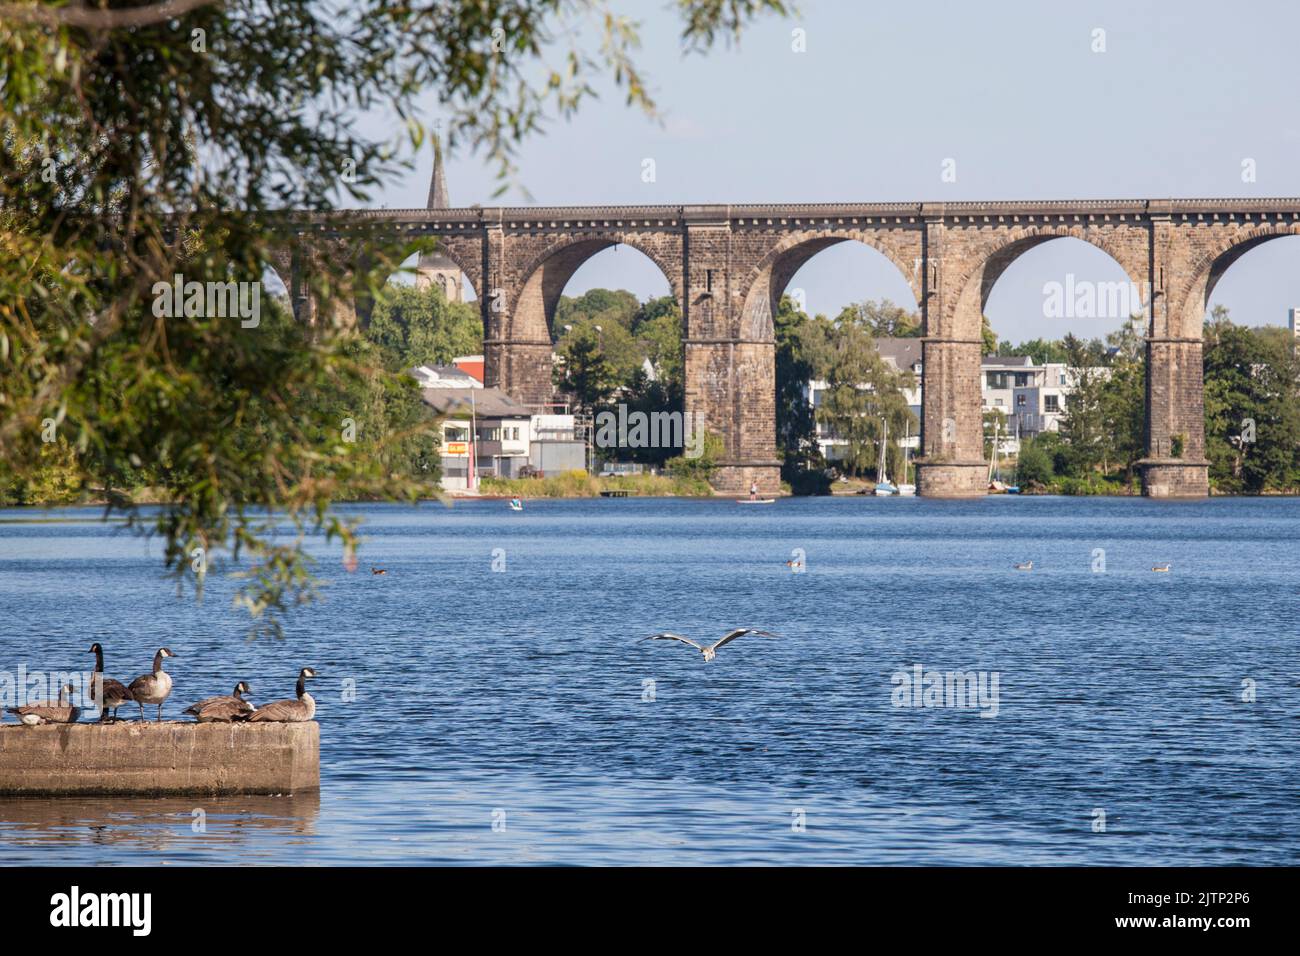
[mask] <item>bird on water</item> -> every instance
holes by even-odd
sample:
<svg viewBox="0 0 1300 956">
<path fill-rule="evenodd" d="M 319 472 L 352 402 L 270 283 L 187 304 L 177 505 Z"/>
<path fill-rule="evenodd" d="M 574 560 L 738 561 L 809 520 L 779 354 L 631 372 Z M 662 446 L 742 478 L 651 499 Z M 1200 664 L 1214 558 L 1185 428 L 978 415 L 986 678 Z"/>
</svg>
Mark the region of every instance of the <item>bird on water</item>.
<svg viewBox="0 0 1300 956">
<path fill-rule="evenodd" d="M 144 720 L 144 704 L 157 705 L 157 722 L 161 721 L 162 706 L 172 689 L 172 679 L 163 669 L 163 659 L 177 656 L 169 648 L 163 647 L 158 650 L 154 657 L 152 673 L 140 676 L 131 682 L 128 689 L 132 698 L 140 706 L 140 718 Z"/>
<path fill-rule="evenodd" d="M 1033 569 L 1033 560 L 1027 562 L 1017 563 L 1013 566 L 1016 570 L 1029 571 Z"/>
<path fill-rule="evenodd" d="M 297 698 L 293 700 L 282 700 L 269 703 L 255 710 L 248 720 L 252 722 L 300 722 L 313 720 L 315 712 L 315 701 L 306 691 L 306 680 L 314 678 L 318 675 L 311 667 L 305 667 L 300 672 L 296 686 Z"/>
<path fill-rule="evenodd" d="M 648 637 L 643 640 L 675 640 L 700 650 L 706 663 L 715 659 L 717 649 L 738 638 L 750 634 L 775 638 L 781 636 L 770 632 L 753 628 L 739 628 L 729 632 L 712 644 L 707 646 L 702 645 L 689 638 L 670 632 L 662 632 Z"/>
<path fill-rule="evenodd" d="M 99 704 L 101 712 L 100 722 L 107 721 L 111 710 L 113 720 L 117 720 L 117 709 L 122 705 L 134 699 L 129 689 L 119 681 L 103 676 L 104 662 L 102 646 L 97 642 L 91 645 L 89 652 L 95 654 L 96 659 L 95 668 L 92 678 L 96 687 L 96 691 L 100 696 Z"/>
</svg>

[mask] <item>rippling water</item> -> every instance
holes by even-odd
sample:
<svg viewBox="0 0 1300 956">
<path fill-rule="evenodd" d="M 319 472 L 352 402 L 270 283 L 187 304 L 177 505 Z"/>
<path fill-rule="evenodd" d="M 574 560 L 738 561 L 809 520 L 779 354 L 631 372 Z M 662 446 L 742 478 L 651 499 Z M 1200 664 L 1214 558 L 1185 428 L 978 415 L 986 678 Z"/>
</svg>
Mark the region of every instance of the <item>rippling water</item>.
<svg viewBox="0 0 1300 956">
<path fill-rule="evenodd" d="M 247 619 L 230 607 L 231 582 L 214 572 L 201 605 L 159 575 L 159 547 L 99 521 L 97 509 L 0 512 L 0 669 L 91 669 L 90 642 L 106 645 L 108 674 L 124 680 L 144 671 L 162 643 L 182 655 L 168 665 L 177 685 L 164 716 L 247 678 L 261 700 L 290 696 L 298 668 L 315 666 L 323 767 L 320 795 L 210 799 L 0 799 L 0 863 L 885 863 L 1280 864 L 1300 861 L 1300 617 L 1300 499 L 1222 499 L 1203 502 L 999 497 L 963 503 L 920 499 L 795 499 L 756 509 L 724 501 L 639 499 L 529 502 L 521 515 L 499 502 L 357 507 L 366 535 L 358 574 L 344 572 L 338 549 L 318 543 L 325 601 L 294 614 L 283 641 L 245 641 Z M 973 708 L 895 707 L 892 674 L 924 669 L 997 672 L 997 717 Z M 710 639 L 743 624 L 775 630 L 783 640 L 747 637 L 723 648 L 709 665 L 692 648 L 635 638 L 663 628 Z M 805 574 L 784 566 L 795 548 L 807 554 Z M 205 809 L 206 832 L 192 831 L 193 809 Z M 343 702 L 346 680 L 356 681 L 356 702 Z M 1095 549 L 1104 549 L 1105 573 L 1094 573 Z M 1258 699 L 1240 699 L 1249 678 Z"/>
</svg>

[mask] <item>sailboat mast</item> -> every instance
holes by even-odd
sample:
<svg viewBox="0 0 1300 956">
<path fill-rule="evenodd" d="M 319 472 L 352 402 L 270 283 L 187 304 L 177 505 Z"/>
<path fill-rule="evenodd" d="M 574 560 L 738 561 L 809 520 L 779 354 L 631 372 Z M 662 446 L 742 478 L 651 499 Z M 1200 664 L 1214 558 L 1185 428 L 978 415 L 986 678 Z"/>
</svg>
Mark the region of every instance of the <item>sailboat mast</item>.
<svg viewBox="0 0 1300 956">
<path fill-rule="evenodd" d="M 909 483 L 910 448 L 909 446 L 910 438 L 910 420 L 905 422 L 905 435 L 902 447 L 903 470 L 902 477 L 904 485 Z"/>
<path fill-rule="evenodd" d="M 988 482 L 992 483 L 997 460 L 998 448 L 998 442 L 999 420 L 995 417 L 994 429 L 992 445 L 992 450 L 989 467 L 989 473 Z"/>
<path fill-rule="evenodd" d="M 887 418 L 882 418 L 882 423 L 883 427 L 880 451 L 880 459 L 877 478 L 878 483 L 888 483 L 887 471 L 888 423 Z"/>
<path fill-rule="evenodd" d="M 474 393 L 472 388 L 470 392 L 471 404 L 471 434 L 469 480 L 467 484 L 470 491 L 474 490 L 476 486 L 477 450 L 476 406 Z"/>
</svg>

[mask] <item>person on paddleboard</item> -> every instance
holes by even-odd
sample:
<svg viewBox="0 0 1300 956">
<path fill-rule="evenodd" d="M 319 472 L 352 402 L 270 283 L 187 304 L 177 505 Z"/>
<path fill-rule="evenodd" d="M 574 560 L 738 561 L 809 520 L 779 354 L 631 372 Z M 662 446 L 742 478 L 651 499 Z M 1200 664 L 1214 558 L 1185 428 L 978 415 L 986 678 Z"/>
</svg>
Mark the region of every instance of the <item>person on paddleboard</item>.
<svg viewBox="0 0 1300 956">
<path fill-rule="evenodd" d="M 751 482 L 750 491 L 750 500 L 752 501 L 757 500 L 758 487 L 756 480 Z"/>
</svg>

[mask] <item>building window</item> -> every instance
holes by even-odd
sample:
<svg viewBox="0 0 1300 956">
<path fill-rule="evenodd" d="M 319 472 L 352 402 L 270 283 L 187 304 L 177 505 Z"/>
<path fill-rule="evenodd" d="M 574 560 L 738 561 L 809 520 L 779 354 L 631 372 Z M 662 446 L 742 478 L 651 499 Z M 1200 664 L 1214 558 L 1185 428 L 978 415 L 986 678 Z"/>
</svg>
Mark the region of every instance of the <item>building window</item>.
<svg viewBox="0 0 1300 956">
<path fill-rule="evenodd" d="M 1059 396 L 1052 394 L 1044 396 L 1044 411 L 1047 413 L 1055 413 L 1060 411 L 1060 407 Z"/>
<path fill-rule="evenodd" d="M 1016 402 L 1017 406 L 1022 407 L 1026 406 L 1026 397 L 1023 393 L 1016 396 Z"/>
</svg>

